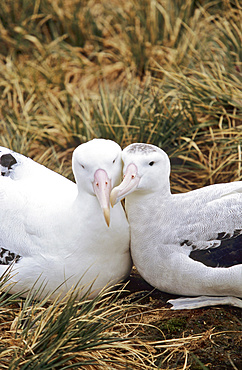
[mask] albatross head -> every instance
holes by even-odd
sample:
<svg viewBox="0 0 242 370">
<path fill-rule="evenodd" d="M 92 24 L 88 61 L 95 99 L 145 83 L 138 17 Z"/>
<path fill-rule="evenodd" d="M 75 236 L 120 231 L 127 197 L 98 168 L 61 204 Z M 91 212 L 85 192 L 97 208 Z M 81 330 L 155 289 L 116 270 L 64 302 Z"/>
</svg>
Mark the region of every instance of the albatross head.
<svg viewBox="0 0 242 370">
<path fill-rule="evenodd" d="M 112 206 L 134 191 L 142 191 L 142 194 L 157 192 L 162 193 L 162 191 L 169 192 L 170 161 L 166 153 L 159 148 L 150 144 L 136 143 L 130 145 L 123 150 L 122 158 L 124 163 L 123 174 L 124 172 L 124 178 L 120 185 L 114 188 L 111 193 L 110 200 Z"/>
<path fill-rule="evenodd" d="M 108 226 L 110 222 L 110 193 L 113 187 L 119 183 L 122 168 L 121 153 L 121 149 L 119 145 L 111 140 L 99 139 L 94 139 L 77 147 L 73 152 L 72 165 L 74 175 L 78 188 L 79 193 L 85 192 L 91 195 L 96 196 L 103 212 L 105 220 Z"/>
</svg>

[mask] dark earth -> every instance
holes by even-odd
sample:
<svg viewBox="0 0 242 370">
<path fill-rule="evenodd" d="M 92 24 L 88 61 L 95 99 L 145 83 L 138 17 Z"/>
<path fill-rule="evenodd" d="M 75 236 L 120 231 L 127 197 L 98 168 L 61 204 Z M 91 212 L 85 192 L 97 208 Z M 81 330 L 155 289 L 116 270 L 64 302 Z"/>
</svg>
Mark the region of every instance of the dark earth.
<svg viewBox="0 0 242 370">
<path fill-rule="evenodd" d="M 212 369 L 216 370 L 235 369 L 242 370 L 242 309 L 229 306 L 219 306 L 188 310 L 169 310 L 170 304 L 166 303 L 169 299 L 178 297 L 160 291 L 152 287 L 142 279 L 135 268 L 134 268 L 131 274 L 130 280 L 125 288 L 130 291 L 124 299 L 130 303 L 138 303 L 143 305 L 142 312 L 142 322 L 150 326 L 138 327 L 138 336 L 147 340 L 153 341 L 176 340 L 170 343 L 177 344 L 165 353 L 162 353 L 166 349 L 154 344 L 156 354 L 161 354 L 157 358 L 157 368 L 166 369 L 182 369 L 187 360 L 186 368 L 195 369 Z"/>
</svg>

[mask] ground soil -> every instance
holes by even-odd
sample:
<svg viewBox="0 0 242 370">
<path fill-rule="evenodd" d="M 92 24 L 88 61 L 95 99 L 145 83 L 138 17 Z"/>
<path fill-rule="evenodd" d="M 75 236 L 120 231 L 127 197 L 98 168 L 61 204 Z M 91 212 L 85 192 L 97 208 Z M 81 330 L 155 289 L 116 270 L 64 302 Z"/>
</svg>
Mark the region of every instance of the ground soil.
<svg viewBox="0 0 242 370">
<path fill-rule="evenodd" d="M 171 310 L 167 300 L 177 297 L 153 288 L 141 278 L 136 269 L 133 269 L 127 288 L 130 293 L 124 298 L 130 302 L 139 302 L 143 306 L 141 314 L 137 320 L 150 325 L 146 326 L 138 326 L 138 331 L 137 335 L 151 341 L 162 341 L 160 345 L 153 344 L 157 357 L 157 368 L 166 369 L 180 369 L 184 368 L 197 369 L 214 369 L 218 370 L 229 369 L 242 370 L 242 310 L 238 308 L 227 306 L 219 306 L 188 310 Z M 167 342 L 162 342 L 165 340 L 170 340 L 170 347 L 167 348 Z"/>
</svg>

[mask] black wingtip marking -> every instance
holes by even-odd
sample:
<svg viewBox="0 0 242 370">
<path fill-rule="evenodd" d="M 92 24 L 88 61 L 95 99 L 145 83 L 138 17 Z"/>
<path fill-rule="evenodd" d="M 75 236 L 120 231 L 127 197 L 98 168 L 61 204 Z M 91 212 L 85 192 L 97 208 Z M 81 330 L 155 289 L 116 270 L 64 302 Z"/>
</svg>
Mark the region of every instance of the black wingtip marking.
<svg viewBox="0 0 242 370">
<path fill-rule="evenodd" d="M 16 159 L 9 153 L 7 154 L 3 154 L 0 158 L 0 164 L 4 167 L 9 168 L 7 169 L 11 169 L 13 165 L 17 163 Z"/>
<path fill-rule="evenodd" d="M 242 234 L 242 230 L 240 229 L 235 229 L 233 233 L 234 234 L 226 233 L 227 232 L 218 233 L 217 239 L 219 240 L 223 240 L 233 238 L 235 238 Z"/>
<path fill-rule="evenodd" d="M 188 245 L 186 246 L 191 246 L 193 243 L 188 240 L 185 240 L 181 242 L 180 244 L 181 246 Z"/>
<path fill-rule="evenodd" d="M 2 247 L 0 249 L 0 265 L 9 265 L 14 262 L 17 263 L 22 257 L 19 255 L 9 251 L 9 250 L 6 249 Z"/>
<path fill-rule="evenodd" d="M 204 264 L 204 265 L 212 267 L 230 267 L 235 265 L 242 264 L 242 235 L 233 238 L 227 239 L 223 239 L 219 247 L 218 248 L 214 248 L 203 250 L 195 250 L 190 253 L 189 257 Z"/>
<path fill-rule="evenodd" d="M 232 233 L 228 233 L 224 232 L 218 233 L 217 237 L 210 249 L 209 248 L 201 250 L 202 249 L 196 249 L 196 244 L 188 240 L 184 240 L 179 244 L 182 246 L 190 246 L 195 250 L 192 250 L 189 256 L 194 260 L 201 262 L 207 266 L 214 267 L 230 267 L 238 264 L 242 264 L 242 229 L 235 229 Z M 219 243 L 219 245 L 215 244 Z"/>
</svg>

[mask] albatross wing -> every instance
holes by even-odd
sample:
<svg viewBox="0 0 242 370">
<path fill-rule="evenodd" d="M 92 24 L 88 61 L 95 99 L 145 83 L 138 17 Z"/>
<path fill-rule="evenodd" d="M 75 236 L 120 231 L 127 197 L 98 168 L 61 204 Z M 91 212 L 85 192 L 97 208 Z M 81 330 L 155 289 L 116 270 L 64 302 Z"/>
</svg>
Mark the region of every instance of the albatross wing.
<svg viewBox="0 0 242 370">
<path fill-rule="evenodd" d="M 242 288 L 242 238 L 241 234 L 242 226 L 242 182 L 212 185 L 182 194 L 171 194 L 169 178 L 170 170 L 170 161 L 165 152 L 153 145 L 137 143 L 129 145 L 123 152 L 124 172 L 124 180 L 120 185 L 112 190 L 111 197 L 112 204 L 125 197 L 125 205 L 131 229 L 131 252 L 134 263 L 141 276 L 151 285 L 166 292 L 186 296 L 200 296 L 227 297 L 223 299 L 200 298 L 195 301 L 184 298 L 174 305 L 174 308 L 192 308 L 194 303 L 196 307 L 213 304 L 215 302 L 227 304 L 231 302 L 241 308 Z M 173 305 L 175 301 L 170 301 Z"/>
<path fill-rule="evenodd" d="M 131 259 L 129 249 L 129 228 L 122 205 L 110 211 L 110 224 L 108 228 L 109 218 L 109 195 L 112 186 L 117 185 L 121 174 L 121 149 L 118 144 L 108 140 L 96 139 L 81 145 L 75 149 L 73 156 L 73 172 L 77 183 L 75 183 L 22 155 L 5 148 L 0 148 L 0 275 L 5 273 L 10 263 L 14 262 L 13 270 L 14 274 L 10 281 L 15 283 L 12 288 L 11 292 L 27 291 L 36 283 L 35 288 L 44 287 L 42 294 L 51 293 L 59 287 L 53 297 L 60 293 L 64 294 L 79 282 L 81 287 L 80 296 L 91 287 L 91 293 L 95 295 L 106 286 L 114 284 L 127 277 L 131 268 Z M 102 203 L 106 206 L 103 213 Z"/>
</svg>

